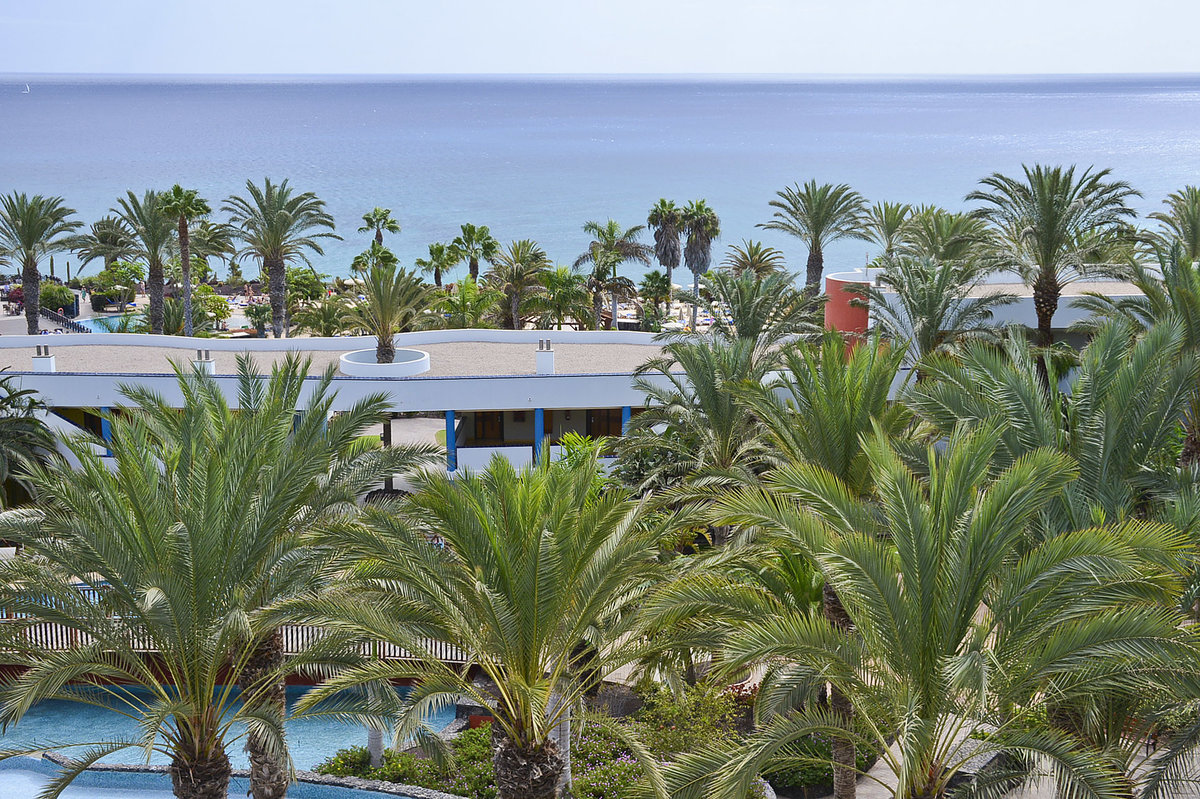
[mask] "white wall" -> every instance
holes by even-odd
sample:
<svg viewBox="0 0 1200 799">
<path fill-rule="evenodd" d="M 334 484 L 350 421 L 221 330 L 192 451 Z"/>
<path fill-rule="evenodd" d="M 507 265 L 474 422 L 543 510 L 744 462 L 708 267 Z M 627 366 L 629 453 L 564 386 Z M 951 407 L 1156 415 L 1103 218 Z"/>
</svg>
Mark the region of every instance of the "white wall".
<svg viewBox="0 0 1200 799">
<path fill-rule="evenodd" d="M 457 470 L 470 469 L 474 471 L 481 471 L 486 469 L 494 455 L 499 454 L 505 457 L 518 468 L 533 463 L 533 449 L 529 445 L 512 447 L 481 447 L 457 448 Z"/>
</svg>

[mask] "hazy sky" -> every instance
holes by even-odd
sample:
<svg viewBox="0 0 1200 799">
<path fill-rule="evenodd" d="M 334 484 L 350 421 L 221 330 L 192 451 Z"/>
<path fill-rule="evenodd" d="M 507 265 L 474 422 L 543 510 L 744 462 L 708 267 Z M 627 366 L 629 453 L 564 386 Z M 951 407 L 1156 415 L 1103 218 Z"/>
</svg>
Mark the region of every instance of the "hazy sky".
<svg viewBox="0 0 1200 799">
<path fill-rule="evenodd" d="M 52 0 L 0 0 L 0 73 L 704 73 L 891 74 L 1200 72 L 1200 53 L 1176 32 L 1200 30 L 1200 2 L 1189 0 L 963 0 L 324 0 Z"/>
</svg>

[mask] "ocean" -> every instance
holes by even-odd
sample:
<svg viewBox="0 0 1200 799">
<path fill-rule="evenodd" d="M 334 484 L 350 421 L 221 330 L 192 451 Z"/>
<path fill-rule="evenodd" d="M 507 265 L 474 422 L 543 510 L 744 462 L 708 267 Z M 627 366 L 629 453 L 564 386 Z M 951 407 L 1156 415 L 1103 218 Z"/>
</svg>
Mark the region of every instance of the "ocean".
<svg viewBox="0 0 1200 799">
<path fill-rule="evenodd" d="M 461 223 L 487 224 L 501 242 L 532 237 L 560 264 L 569 264 L 588 247 L 583 222 L 613 218 L 624 225 L 645 224 L 647 210 L 659 198 L 708 200 L 723 220 L 713 262 L 742 238 L 759 238 L 783 250 L 793 271 L 802 271 L 807 251 L 797 240 L 754 227 L 770 217 L 769 201 L 781 187 L 810 179 L 849 184 L 871 200 L 934 203 L 957 209 L 980 178 L 994 171 L 1012 173 L 1033 162 L 1106 166 L 1145 194 L 1137 207 L 1142 214 L 1158 209 L 1165 194 L 1200 179 L 1200 76 L 1175 77 L 805 81 L 742 80 L 421 78 L 411 79 L 126 79 L 0 76 L 0 192 L 59 194 L 89 222 L 105 214 L 126 189 L 166 188 L 177 182 L 200 191 L 215 208 L 251 180 L 288 178 L 297 190 L 313 191 L 326 202 L 345 241 L 331 242 L 313 262 L 321 272 L 342 276 L 370 238 L 356 232 L 362 214 L 377 205 L 391 208 L 404 230 L 386 241 L 407 265 L 425 253 L 428 242 L 451 240 Z M 874 254 L 865 242 L 842 242 L 827 251 L 827 272 L 857 267 Z"/>
</svg>

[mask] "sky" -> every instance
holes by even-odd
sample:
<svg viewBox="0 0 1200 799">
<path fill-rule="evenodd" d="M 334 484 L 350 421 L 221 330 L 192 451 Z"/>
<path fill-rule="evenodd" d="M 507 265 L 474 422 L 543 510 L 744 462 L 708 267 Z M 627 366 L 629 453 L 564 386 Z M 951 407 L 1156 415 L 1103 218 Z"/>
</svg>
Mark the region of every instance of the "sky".
<svg viewBox="0 0 1200 799">
<path fill-rule="evenodd" d="M 1168 32 L 1200 30 L 1200 3 L 1195 0 L 919 0 L 323 0 L 53 0 L 0 0 L 0 73 L 191 74 L 660 74 L 664 73 L 838 75 L 1169 73 L 1200 72 L 1200 51 Z"/>
</svg>

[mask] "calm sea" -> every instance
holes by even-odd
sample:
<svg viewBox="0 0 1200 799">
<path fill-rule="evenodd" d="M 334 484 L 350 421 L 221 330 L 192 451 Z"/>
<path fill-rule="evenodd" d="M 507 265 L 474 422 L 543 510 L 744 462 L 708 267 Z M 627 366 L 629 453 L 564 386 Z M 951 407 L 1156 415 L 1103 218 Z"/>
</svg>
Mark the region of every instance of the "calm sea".
<svg viewBox="0 0 1200 799">
<path fill-rule="evenodd" d="M 463 221 L 488 225 L 499 239 L 534 238 L 560 263 L 570 263 L 588 245 L 581 224 L 611 217 L 626 225 L 640 224 L 657 198 L 706 198 L 723 219 L 721 247 L 755 236 L 786 251 L 793 269 L 803 268 L 805 252 L 796 241 L 754 229 L 771 215 L 767 203 L 784 185 L 809 179 L 848 183 L 871 199 L 941 204 L 956 209 L 981 176 L 1035 162 L 1107 166 L 1145 193 L 1139 211 L 1153 211 L 1167 192 L 1200 180 L 1200 77 L 816 82 L 498 79 L 160 81 L 40 78 L 0 78 L 0 190 L 63 195 L 87 222 L 105 213 L 125 189 L 165 188 L 176 182 L 199 189 L 215 206 L 250 179 L 284 179 L 325 199 L 346 241 L 330 243 L 317 268 L 340 275 L 369 239 L 356 231 L 361 213 L 379 204 L 393 209 L 404 230 L 388 242 L 407 263 L 422 254 L 430 241 L 449 240 Z M 831 271 L 862 264 L 868 251 L 862 242 L 835 246 L 826 261 Z"/>
</svg>

